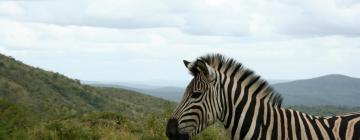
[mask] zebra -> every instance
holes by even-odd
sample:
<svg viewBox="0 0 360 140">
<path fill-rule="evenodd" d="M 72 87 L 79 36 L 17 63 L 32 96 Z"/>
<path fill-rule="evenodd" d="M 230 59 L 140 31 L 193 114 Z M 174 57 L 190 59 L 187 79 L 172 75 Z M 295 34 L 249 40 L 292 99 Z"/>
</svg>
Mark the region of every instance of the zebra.
<svg viewBox="0 0 360 140">
<path fill-rule="evenodd" d="M 221 121 L 230 136 L 234 140 L 242 139 L 247 140 L 264 139 L 268 140 L 272 139 L 286 140 L 360 140 L 360 112 L 356 113 L 349 113 L 344 115 L 323 117 L 309 115 L 295 110 L 285 108 L 281 106 L 283 98 L 266 81 L 249 69 L 245 67 L 232 58 L 228 58 L 220 54 L 208 54 L 198 58 L 193 62 L 184 60 L 184 64 L 193 76 L 193 78 L 187 87 L 183 97 L 181 101 L 174 111 L 166 126 L 166 134 L 169 140 L 186 140 L 190 139 L 203 130 L 217 121 Z"/>
</svg>

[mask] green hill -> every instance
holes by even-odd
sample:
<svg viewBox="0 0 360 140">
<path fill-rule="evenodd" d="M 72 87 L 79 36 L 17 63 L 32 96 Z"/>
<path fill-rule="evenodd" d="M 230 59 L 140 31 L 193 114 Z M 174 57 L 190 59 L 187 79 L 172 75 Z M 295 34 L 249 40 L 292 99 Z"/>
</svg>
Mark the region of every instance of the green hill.
<svg viewBox="0 0 360 140">
<path fill-rule="evenodd" d="M 132 91 L 120 88 L 94 87 L 81 84 L 79 80 L 69 78 L 61 74 L 55 72 L 47 71 L 27 65 L 10 57 L 0 54 L 0 139 L 48 140 L 75 140 L 102 139 L 106 140 L 121 139 L 131 140 L 135 139 L 154 140 L 166 140 L 165 131 L 165 125 L 176 103 L 162 99 Z M 225 133 L 220 128 L 220 134 L 217 126 L 213 126 L 194 139 L 224 139 Z"/>
<path fill-rule="evenodd" d="M 166 108 L 173 108 L 175 104 L 165 100 L 141 94 L 136 92 L 123 89 L 107 88 L 96 88 L 89 86 L 83 85 L 77 80 L 71 79 L 58 73 L 47 71 L 24 64 L 12 58 L 0 54 L 0 99 L 25 106 L 32 112 L 42 119 L 63 116 L 64 114 L 71 115 L 82 114 L 86 112 L 101 111 L 109 111 L 122 112 L 129 116 L 141 116 L 145 113 L 155 112 L 159 113 Z"/>
</svg>

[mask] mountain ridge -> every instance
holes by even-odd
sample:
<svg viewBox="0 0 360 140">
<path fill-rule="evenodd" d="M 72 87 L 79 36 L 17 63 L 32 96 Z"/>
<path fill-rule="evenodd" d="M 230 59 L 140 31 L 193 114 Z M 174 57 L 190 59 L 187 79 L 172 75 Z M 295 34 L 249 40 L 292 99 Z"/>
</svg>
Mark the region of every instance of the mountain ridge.
<svg viewBox="0 0 360 140">
<path fill-rule="evenodd" d="M 303 79 L 277 83 L 270 85 L 284 97 L 284 105 L 309 105 L 313 106 L 320 105 L 333 105 L 356 106 L 360 106 L 356 99 L 360 99 L 360 80 L 359 78 L 338 74 L 330 74 L 322 76 L 307 79 Z M 145 89 L 130 87 L 122 87 L 124 88 L 128 88 L 142 93 L 147 94 L 169 100 L 179 102 L 183 95 L 186 88 L 172 87 L 164 86 L 166 87 L 154 87 L 151 89 Z M 333 100 L 339 98 L 339 100 Z"/>
<path fill-rule="evenodd" d="M 329 74 L 331 75 L 326 75 L 309 79 L 297 80 L 285 83 L 281 83 L 272 85 L 276 91 L 278 91 L 284 98 L 284 103 L 290 105 L 337 105 L 356 106 L 360 106 L 360 102 L 356 101 L 360 98 L 360 79 L 344 75 L 336 74 Z"/>
</svg>

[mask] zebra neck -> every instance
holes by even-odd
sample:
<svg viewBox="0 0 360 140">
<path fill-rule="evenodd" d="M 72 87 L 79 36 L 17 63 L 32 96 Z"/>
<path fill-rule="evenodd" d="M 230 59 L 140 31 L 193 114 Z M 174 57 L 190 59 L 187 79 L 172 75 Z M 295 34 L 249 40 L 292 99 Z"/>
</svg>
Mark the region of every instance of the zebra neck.
<svg viewBox="0 0 360 140">
<path fill-rule="evenodd" d="M 223 77 L 228 77 L 223 79 L 220 89 L 223 89 L 223 98 L 222 103 L 226 105 L 225 109 L 225 114 L 223 114 L 228 116 L 226 117 L 232 117 L 228 114 L 235 110 L 234 114 L 239 114 L 248 109 L 253 110 L 251 111 L 260 109 L 258 104 L 268 104 L 268 106 L 276 106 L 281 107 L 282 99 L 281 95 L 276 92 L 267 82 L 256 75 L 251 71 L 247 69 L 243 69 L 237 70 L 236 67 L 234 71 L 230 76 L 228 73 Z"/>
<path fill-rule="evenodd" d="M 224 126 L 232 137 L 234 139 L 243 139 L 250 138 L 254 135 L 258 135 L 261 131 L 265 131 L 270 125 L 270 116 L 274 115 L 274 111 L 275 112 L 281 108 L 278 104 L 274 104 L 271 100 L 275 98 L 275 94 L 272 94 L 269 89 L 264 87 L 265 84 L 255 83 L 256 90 L 252 89 L 244 89 L 247 87 L 237 87 L 240 88 L 245 88 L 240 91 L 246 91 L 248 90 L 253 92 L 239 93 L 236 94 L 240 94 L 239 100 L 233 100 L 233 103 L 229 103 L 226 110 L 227 111 L 225 119 L 223 120 Z M 275 122 L 273 119 L 271 123 Z"/>
</svg>

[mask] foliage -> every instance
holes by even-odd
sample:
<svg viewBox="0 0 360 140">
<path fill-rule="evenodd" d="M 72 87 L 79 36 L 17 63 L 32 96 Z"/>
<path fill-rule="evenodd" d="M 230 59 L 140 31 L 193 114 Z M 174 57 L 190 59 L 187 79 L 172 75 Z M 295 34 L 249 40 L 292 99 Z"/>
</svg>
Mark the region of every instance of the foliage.
<svg viewBox="0 0 360 140">
<path fill-rule="evenodd" d="M 66 140 L 82 140 L 97 139 L 101 138 L 97 131 L 92 130 L 88 127 L 86 127 L 77 121 L 73 120 L 65 120 L 63 121 L 55 120 L 49 122 L 38 125 L 31 129 L 29 129 L 28 135 L 29 135 L 28 139 L 49 140 L 47 139 Z"/>
<path fill-rule="evenodd" d="M 223 140 L 230 139 L 230 135 L 229 137 L 227 133 L 225 130 L 221 125 L 223 124 L 217 123 L 214 125 L 210 126 L 207 128 L 202 132 L 196 136 L 195 135 L 194 140 Z"/>
<path fill-rule="evenodd" d="M 108 88 L 97 88 L 86 85 L 82 85 L 79 80 L 69 78 L 58 73 L 47 71 L 24 64 L 9 57 L 0 54 L 0 99 L 26 106 L 39 120 L 43 120 L 65 118 L 73 116 L 81 115 L 88 112 L 99 111 L 99 110 L 104 111 L 121 112 L 127 116 L 138 117 L 146 116 L 146 114 L 153 113 L 161 113 L 161 111 L 167 107 L 174 107 L 175 103 L 164 100 L 159 98 L 155 98 L 151 96 L 145 96 L 136 92 L 122 89 Z"/>
<path fill-rule="evenodd" d="M 24 128 L 25 128 L 31 125 L 30 121 L 29 112 L 27 112 L 26 108 L 22 106 L 16 105 L 13 104 L 3 100 L 0 100 L 0 139 L 9 139 L 15 136 L 17 137 L 21 137 Z"/>
</svg>

